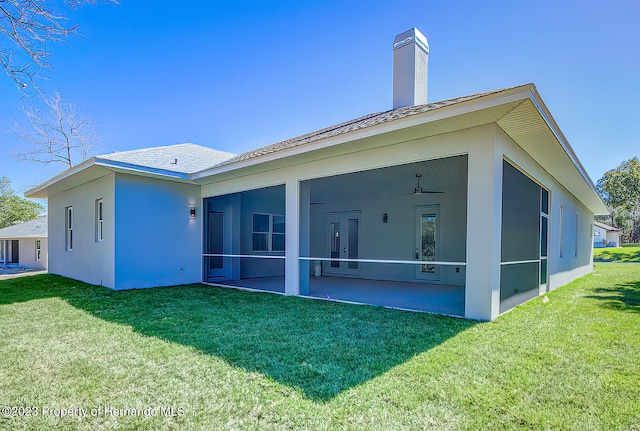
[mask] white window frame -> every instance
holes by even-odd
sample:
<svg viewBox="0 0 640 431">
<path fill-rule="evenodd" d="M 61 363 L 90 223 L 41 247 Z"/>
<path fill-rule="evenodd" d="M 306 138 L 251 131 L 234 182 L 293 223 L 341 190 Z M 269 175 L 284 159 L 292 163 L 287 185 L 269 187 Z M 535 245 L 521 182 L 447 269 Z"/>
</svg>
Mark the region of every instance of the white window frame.
<svg viewBox="0 0 640 431">
<path fill-rule="evenodd" d="M 103 242 L 103 214 L 104 208 L 103 204 L 103 200 L 104 199 L 100 198 L 95 200 L 95 242 Z"/>
<path fill-rule="evenodd" d="M 282 235 L 283 239 L 286 233 L 282 232 L 274 232 L 274 217 L 280 217 L 285 218 L 284 215 L 277 214 L 254 212 L 256 213 L 252 213 L 252 227 L 251 244 L 252 252 L 266 253 L 271 252 L 282 253 L 286 250 L 273 250 L 273 235 Z M 254 224 L 254 215 L 269 216 L 268 231 L 256 231 Z M 267 250 L 258 250 L 254 249 L 253 236 L 257 234 L 262 235 L 267 235 Z M 285 221 L 286 224 L 286 218 Z"/>
<path fill-rule="evenodd" d="M 73 206 L 69 206 L 65 208 L 65 251 L 73 251 L 73 226 L 74 222 L 73 211 Z"/>
<path fill-rule="evenodd" d="M 551 193 L 549 190 L 541 186 L 540 187 L 540 235 L 542 235 L 542 231 L 543 221 L 546 220 L 546 224 L 547 228 L 545 242 L 546 240 L 546 256 L 542 256 L 542 250 L 540 250 L 540 264 L 542 267 L 543 261 L 546 266 L 545 276 L 546 274 L 544 281 L 541 276 L 542 274 L 541 266 L 539 273 L 539 284 L 545 284 L 548 282 L 549 274 L 549 264 L 548 266 L 550 251 L 550 232 L 551 228 L 549 216 Z M 544 192 L 546 192 L 547 198 L 546 207 L 548 212 L 544 212 L 543 205 L 543 200 Z"/>
<path fill-rule="evenodd" d="M 36 261 L 40 261 L 41 259 L 41 241 L 40 239 L 36 239 L 35 242 L 35 257 Z"/>
<path fill-rule="evenodd" d="M 560 244 L 559 257 L 562 258 L 564 257 L 564 246 L 565 226 L 564 228 L 565 219 L 564 214 L 565 216 L 565 209 L 564 205 L 560 205 Z"/>
<path fill-rule="evenodd" d="M 574 246 L 575 248 L 574 253 L 574 257 L 578 257 L 579 247 L 579 218 L 577 213 L 576 212 L 575 219 L 575 242 Z"/>
</svg>

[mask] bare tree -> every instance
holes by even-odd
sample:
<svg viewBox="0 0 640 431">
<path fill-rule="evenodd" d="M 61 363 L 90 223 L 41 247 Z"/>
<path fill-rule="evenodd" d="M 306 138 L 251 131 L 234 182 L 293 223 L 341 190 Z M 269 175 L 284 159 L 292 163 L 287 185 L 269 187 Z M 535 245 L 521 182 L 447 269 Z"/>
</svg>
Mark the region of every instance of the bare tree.
<svg viewBox="0 0 640 431">
<path fill-rule="evenodd" d="M 65 40 L 70 34 L 77 33 L 77 25 L 66 26 L 66 18 L 52 6 L 55 0 L 0 0 L 0 65 L 22 91 L 30 84 L 35 85 L 37 78 L 41 78 L 40 71 L 51 67 L 48 58 L 50 54 L 48 46 L 53 43 Z M 85 4 L 95 4 L 98 0 L 64 0 L 63 3 L 72 8 Z M 113 3 L 117 0 L 105 0 Z"/>
<path fill-rule="evenodd" d="M 69 168 L 82 161 L 86 160 L 92 151 L 101 144 L 101 140 L 94 117 L 80 112 L 74 104 L 63 102 L 60 92 L 56 92 L 54 97 L 42 99 L 47 110 L 42 112 L 33 106 L 23 107 L 29 127 L 28 131 L 17 122 L 15 122 L 14 131 L 16 138 L 30 143 L 32 148 L 26 151 L 14 152 L 14 156 L 24 161 L 34 162 L 43 164 L 60 163 Z"/>
</svg>

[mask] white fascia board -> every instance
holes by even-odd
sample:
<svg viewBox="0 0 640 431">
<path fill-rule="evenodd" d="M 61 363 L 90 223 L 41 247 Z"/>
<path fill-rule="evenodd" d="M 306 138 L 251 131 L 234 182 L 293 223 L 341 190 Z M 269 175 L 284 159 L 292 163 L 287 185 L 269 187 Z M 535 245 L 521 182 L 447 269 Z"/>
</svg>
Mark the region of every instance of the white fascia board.
<svg viewBox="0 0 640 431">
<path fill-rule="evenodd" d="M 187 173 L 179 172 L 156 168 L 147 167 L 128 163 L 96 158 L 95 164 L 112 170 L 115 170 L 129 173 L 142 175 L 147 174 L 151 176 L 164 178 L 165 179 L 173 179 L 191 181 L 191 176 Z"/>
<path fill-rule="evenodd" d="M 520 100 L 530 99 L 530 89 L 534 85 L 528 84 L 516 88 L 466 101 L 438 108 L 422 113 L 372 126 L 305 144 L 277 151 L 227 165 L 209 168 L 192 174 L 191 178 L 195 181 L 211 176 L 301 154 L 374 136 L 440 120 L 462 115 L 505 104 Z"/>
<path fill-rule="evenodd" d="M 46 189 L 70 177 L 94 166 L 97 166 L 111 170 L 115 172 L 128 173 L 134 175 L 147 176 L 161 179 L 193 183 L 189 174 L 161 169 L 148 167 L 94 157 L 82 163 L 57 175 L 35 187 L 25 192 L 25 197 L 42 198 L 47 197 Z"/>
<path fill-rule="evenodd" d="M 532 85 L 530 99 L 551 131 L 552 132 L 582 178 L 600 202 L 604 213 L 608 213 L 608 209 L 596 187 L 579 160 L 570 145 L 568 141 L 557 124 L 534 86 Z"/>
</svg>

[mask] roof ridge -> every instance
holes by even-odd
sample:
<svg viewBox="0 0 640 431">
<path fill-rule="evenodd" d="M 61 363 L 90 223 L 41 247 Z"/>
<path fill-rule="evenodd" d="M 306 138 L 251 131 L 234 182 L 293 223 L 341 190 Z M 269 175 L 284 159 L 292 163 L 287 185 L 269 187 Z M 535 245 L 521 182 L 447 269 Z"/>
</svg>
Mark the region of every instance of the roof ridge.
<svg viewBox="0 0 640 431">
<path fill-rule="evenodd" d="M 135 153 L 157 151 L 165 150 L 169 148 L 189 146 L 194 146 L 199 148 L 217 152 L 219 153 L 236 154 L 226 151 L 220 150 L 210 147 L 198 144 L 192 143 L 180 143 L 178 144 L 162 145 L 158 146 L 142 148 L 135 149 L 122 151 L 115 151 L 111 153 L 107 153 L 96 156 L 96 158 L 99 158 L 116 154 L 130 153 L 129 154 Z"/>
</svg>

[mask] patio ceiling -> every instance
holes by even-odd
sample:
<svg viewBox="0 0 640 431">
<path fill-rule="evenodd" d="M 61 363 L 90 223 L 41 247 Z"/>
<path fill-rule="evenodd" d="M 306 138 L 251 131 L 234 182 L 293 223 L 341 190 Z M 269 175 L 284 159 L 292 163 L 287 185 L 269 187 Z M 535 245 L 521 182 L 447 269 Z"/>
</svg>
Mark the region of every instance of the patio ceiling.
<svg viewBox="0 0 640 431">
<path fill-rule="evenodd" d="M 420 185 L 424 190 L 443 191 L 445 188 L 467 186 L 467 156 L 456 156 L 451 157 L 370 170 L 316 179 L 312 180 L 311 197 L 312 202 L 321 202 L 330 201 L 337 198 L 346 198 L 355 194 L 369 196 L 401 196 L 410 194 L 416 186 L 416 174 L 421 174 Z"/>
</svg>

